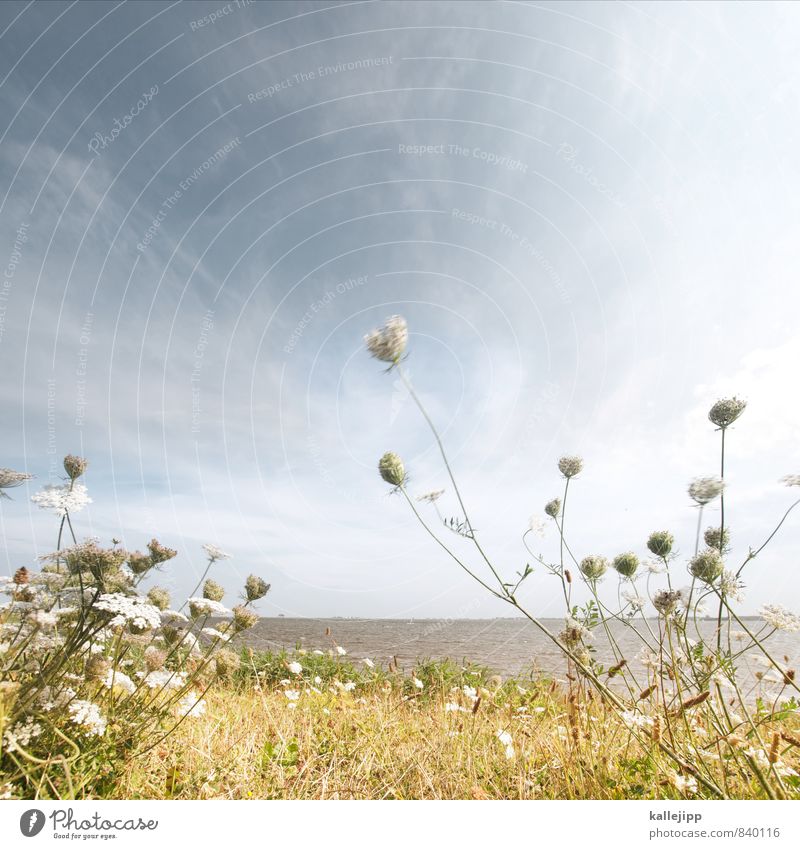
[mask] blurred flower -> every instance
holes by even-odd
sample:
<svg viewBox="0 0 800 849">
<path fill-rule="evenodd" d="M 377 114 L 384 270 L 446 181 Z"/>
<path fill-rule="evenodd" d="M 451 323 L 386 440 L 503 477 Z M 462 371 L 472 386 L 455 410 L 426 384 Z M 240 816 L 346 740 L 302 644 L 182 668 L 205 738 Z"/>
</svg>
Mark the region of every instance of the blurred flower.
<svg viewBox="0 0 800 849">
<path fill-rule="evenodd" d="M 249 575 L 245 584 L 245 593 L 247 600 L 251 602 L 259 600 L 269 592 L 271 585 L 256 575 Z"/>
<path fill-rule="evenodd" d="M 419 679 L 415 677 L 412 680 L 415 687 L 415 688 L 420 690 L 424 689 L 424 682 Z"/>
<path fill-rule="evenodd" d="M 290 672 L 296 675 L 300 675 L 303 671 L 303 667 L 299 662 L 293 661 L 288 664 L 288 668 Z"/>
<path fill-rule="evenodd" d="M 406 475 L 403 463 L 400 457 L 396 454 L 392 452 L 387 452 L 381 458 L 379 462 L 379 472 L 384 481 L 394 486 L 399 487 L 405 483 Z"/>
<path fill-rule="evenodd" d="M 211 561 L 231 559 L 232 555 L 225 552 L 214 544 L 207 543 L 202 545 L 202 547 Z"/>
<path fill-rule="evenodd" d="M 622 593 L 622 597 L 631 607 L 634 612 L 638 612 L 644 608 L 646 604 L 646 599 L 642 597 L 635 591 L 626 591 Z"/>
<path fill-rule="evenodd" d="M 577 475 L 582 471 L 583 465 L 583 459 L 577 456 L 563 456 L 558 461 L 558 467 L 564 477 L 569 479 Z"/>
<path fill-rule="evenodd" d="M 372 660 L 368 658 L 364 658 L 362 662 L 370 669 L 374 669 L 375 665 L 373 661 Z"/>
<path fill-rule="evenodd" d="M 541 537 L 545 536 L 546 526 L 545 522 L 536 516 L 532 516 L 529 521 L 529 531 L 536 534 Z"/>
<path fill-rule="evenodd" d="M 185 696 L 180 699 L 177 706 L 178 711 L 181 716 L 190 717 L 198 717 L 204 715 L 206 711 L 206 706 L 205 702 L 202 698 L 198 698 L 197 694 L 193 691 L 189 691 Z"/>
<path fill-rule="evenodd" d="M 704 540 L 709 548 L 715 549 L 721 552 L 728 548 L 730 541 L 730 532 L 728 528 L 724 528 L 722 534 L 720 534 L 720 528 L 711 526 L 704 533 Z"/>
<path fill-rule="evenodd" d="M 743 591 L 744 587 L 743 583 L 734 572 L 728 570 L 724 570 L 721 575 L 719 589 L 722 594 L 735 601 L 741 603 L 744 599 Z"/>
<path fill-rule="evenodd" d="M 720 577 L 724 569 L 724 565 L 719 551 L 709 548 L 692 558 L 689 565 L 689 571 L 697 579 L 709 584 L 713 583 L 716 579 Z"/>
<path fill-rule="evenodd" d="M 28 480 L 32 479 L 32 475 L 20 472 L 7 468 L 0 468 L 0 498 L 11 498 L 3 490 L 16 487 Z"/>
<path fill-rule="evenodd" d="M 225 589 L 217 582 L 211 579 L 207 579 L 203 586 L 203 598 L 215 602 L 220 602 L 223 598 L 225 594 Z"/>
<path fill-rule="evenodd" d="M 339 656 L 343 656 L 347 654 L 347 650 L 346 649 L 342 647 L 337 645 L 336 647 L 336 651 Z"/>
<path fill-rule="evenodd" d="M 693 794 L 697 792 L 698 786 L 696 779 L 690 775 L 685 777 L 673 772 L 670 777 L 670 780 L 678 791 L 689 794 Z"/>
<path fill-rule="evenodd" d="M 800 475 L 785 475 L 780 481 L 787 486 L 800 486 Z"/>
<path fill-rule="evenodd" d="M 657 611 L 665 617 L 675 612 L 682 600 L 682 593 L 679 591 L 662 590 L 653 595 L 653 604 Z"/>
<path fill-rule="evenodd" d="M 44 489 L 32 496 L 31 500 L 41 508 L 53 510 L 59 516 L 64 516 L 68 513 L 76 513 L 92 502 L 84 485 L 79 483 L 59 485 L 46 485 Z"/>
<path fill-rule="evenodd" d="M 68 709 L 71 721 L 76 725 L 84 729 L 87 734 L 91 736 L 102 736 L 106 728 L 106 720 L 102 717 L 99 707 L 90 701 L 80 700 L 74 700 L 69 704 Z"/>
<path fill-rule="evenodd" d="M 387 319 L 383 327 L 373 330 L 364 337 L 367 349 L 372 356 L 382 361 L 396 364 L 405 351 L 408 340 L 408 333 L 407 324 L 404 318 L 398 315 L 394 315 Z"/>
<path fill-rule="evenodd" d="M 206 598 L 190 597 L 187 601 L 192 618 L 197 618 L 202 615 L 210 615 L 221 616 L 230 615 L 231 611 L 218 601 Z"/>
<path fill-rule="evenodd" d="M 162 611 L 168 610 L 170 603 L 170 595 L 167 589 L 159 587 L 152 587 L 148 592 L 147 597 L 148 601 L 155 607 Z"/>
<path fill-rule="evenodd" d="M 615 557 L 613 561 L 613 566 L 616 571 L 624 577 L 629 578 L 633 577 L 639 565 L 639 558 L 632 552 L 626 552 Z"/>
<path fill-rule="evenodd" d="M 416 497 L 416 501 L 420 502 L 424 502 L 433 503 L 437 501 L 446 490 L 443 489 L 427 492 Z"/>
<path fill-rule="evenodd" d="M 243 606 L 235 606 L 233 610 L 234 619 L 233 620 L 234 627 L 236 632 L 246 630 L 252 627 L 259 621 L 259 615 Z"/>
<path fill-rule="evenodd" d="M 777 604 L 769 604 L 764 606 L 760 609 L 759 614 L 764 621 L 773 628 L 790 632 L 795 632 L 800 631 L 800 617 L 790 611 L 781 605 Z"/>
<path fill-rule="evenodd" d="M 711 408 L 708 414 L 709 420 L 720 428 L 725 429 L 736 420 L 740 417 L 746 407 L 746 402 L 740 399 L 734 397 L 729 399 L 722 399 L 717 401 Z"/>
<path fill-rule="evenodd" d="M 647 544 L 648 549 L 654 554 L 659 557 L 667 557 L 670 553 L 674 544 L 674 535 L 668 531 L 664 530 L 662 531 L 656 531 L 651 534 L 648 539 Z"/>
<path fill-rule="evenodd" d="M 707 477 L 700 477 L 693 480 L 688 487 L 688 492 L 691 498 L 699 505 L 705 505 L 720 495 L 724 487 L 724 483 L 720 478 L 713 476 Z"/>
<path fill-rule="evenodd" d="M 560 498 L 555 498 L 545 504 L 544 510 L 547 515 L 555 519 L 560 515 L 561 511 L 562 503 Z"/>
</svg>

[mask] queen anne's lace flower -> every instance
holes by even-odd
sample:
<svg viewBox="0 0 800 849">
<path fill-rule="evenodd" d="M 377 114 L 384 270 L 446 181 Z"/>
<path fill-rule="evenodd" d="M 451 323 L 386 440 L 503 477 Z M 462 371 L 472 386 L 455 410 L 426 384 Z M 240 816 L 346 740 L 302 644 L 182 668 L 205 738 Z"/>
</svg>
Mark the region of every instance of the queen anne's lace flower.
<svg viewBox="0 0 800 849">
<path fill-rule="evenodd" d="M 11 498 L 2 490 L 16 487 L 20 485 L 24 482 L 32 478 L 32 475 L 20 472 L 7 468 L 0 468 L 0 498 Z"/>
<path fill-rule="evenodd" d="M 214 544 L 207 543 L 202 546 L 211 561 L 232 559 L 232 555 L 224 551 Z"/>
<path fill-rule="evenodd" d="M 376 329 L 365 335 L 364 340 L 369 353 L 378 360 L 395 364 L 399 361 L 406 348 L 408 340 L 408 330 L 406 320 L 397 314 L 387 319 L 383 327 Z"/>
<path fill-rule="evenodd" d="M 416 497 L 416 501 L 420 502 L 435 503 L 445 492 L 444 488 L 439 490 L 435 490 L 424 493 Z"/>
<path fill-rule="evenodd" d="M 109 669 L 101 681 L 102 685 L 109 689 L 113 689 L 115 687 L 119 687 L 125 690 L 129 693 L 133 693 L 136 689 L 136 685 L 128 675 L 118 670 Z"/>
<path fill-rule="evenodd" d="M 129 624 L 139 630 L 146 630 L 156 628 L 161 624 L 161 612 L 144 598 L 137 596 L 127 596 L 121 593 L 101 594 L 94 605 L 95 609 L 115 614 L 108 627 L 119 627 Z"/>
<path fill-rule="evenodd" d="M 299 662 L 293 661 L 288 664 L 288 668 L 291 673 L 296 675 L 300 675 L 303 671 L 303 667 Z"/>
<path fill-rule="evenodd" d="M 39 736 L 42 732 L 41 725 L 35 721 L 33 717 L 27 717 L 24 722 L 18 722 L 12 727 L 7 729 L 3 735 L 3 742 L 5 750 L 10 753 L 18 750 L 20 746 L 24 747 L 28 745 L 32 739 Z"/>
<path fill-rule="evenodd" d="M 91 736 L 102 736 L 106 728 L 106 720 L 102 717 L 99 707 L 90 701 L 80 700 L 75 700 L 69 705 L 68 710 L 71 721 L 76 725 L 84 729 L 87 734 Z"/>
<path fill-rule="evenodd" d="M 88 495 L 85 485 L 78 483 L 59 485 L 46 485 L 44 489 L 32 496 L 31 500 L 41 508 L 53 510 L 57 515 L 62 517 L 68 513 L 74 514 L 93 501 Z"/>
<path fill-rule="evenodd" d="M 192 597 L 188 599 L 189 610 L 193 617 L 204 615 L 212 615 L 219 616 L 230 615 L 231 611 L 219 602 L 214 600 L 197 597 Z"/>
<path fill-rule="evenodd" d="M 142 683 L 151 689 L 180 689 L 185 683 L 185 673 L 173 671 L 165 669 L 161 669 L 151 671 L 147 673 L 139 672 L 138 675 L 142 679 Z"/>
<path fill-rule="evenodd" d="M 800 617 L 778 604 L 769 604 L 762 607 L 759 612 L 761 617 L 767 624 L 776 629 L 791 632 L 795 632 L 800 631 Z"/>
<path fill-rule="evenodd" d="M 699 505 L 705 505 L 720 495 L 724 487 L 723 481 L 719 477 L 710 476 L 696 478 L 691 482 L 688 488 L 688 492 L 691 498 Z"/>
<path fill-rule="evenodd" d="M 800 474 L 793 475 L 787 475 L 782 478 L 781 481 L 783 483 L 787 486 L 800 486 Z"/>
<path fill-rule="evenodd" d="M 197 695 L 194 691 L 190 691 L 179 700 L 177 708 L 180 715 L 188 717 L 198 717 L 204 715 L 206 711 L 206 704 L 204 699 L 198 699 Z"/>
</svg>

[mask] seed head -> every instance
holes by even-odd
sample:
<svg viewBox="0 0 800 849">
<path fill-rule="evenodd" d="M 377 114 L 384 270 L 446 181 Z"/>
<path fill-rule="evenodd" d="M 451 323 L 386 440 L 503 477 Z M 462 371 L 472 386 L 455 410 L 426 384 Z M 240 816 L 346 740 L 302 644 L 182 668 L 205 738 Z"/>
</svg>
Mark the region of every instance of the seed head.
<svg viewBox="0 0 800 849">
<path fill-rule="evenodd" d="M 695 478 L 689 485 L 688 492 L 691 498 L 699 505 L 705 505 L 720 495 L 724 487 L 724 482 L 718 477 L 711 476 Z"/>
<path fill-rule="evenodd" d="M 558 467 L 564 477 L 568 479 L 577 475 L 582 471 L 583 465 L 583 459 L 577 456 L 563 456 L 558 461 Z"/>
<path fill-rule="evenodd" d="M 24 566 L 15 571 L 13 578 L 13 582 L 19 586 L 24 585 L 29 583 L 30 579 L 30 574 L 26 567 Z"/>
<path fill-rule="evenodd" d="M 364 338 L 369 353 L 378 360 L 395 364 L 399 361 L 405 351 L 408 340 L 408 333 L 407 324 L 404 318 L 398 315 L 394 315 L 387 319 L 383 327 L 374 330 L 367 334 Z"/>
<path fill-rule="evenodd" d="M 613 561 L 613 566 L 616 571 L 624 577 L 629 578 L 633 577 L 639 565 L 639 559 L 635 553 L 631 552 L 626 552 L 615 557 Z"/>
<path fill-rule="evenodd" d="M 128 561 L 129 568 L 137 575 L 143 575 L 153 567 L 153 561 L 150 555 L 147 555 L 137 551 L 129 554 Z"/>
<path fill-rule="evenodd" d="M 156 608 L 163 611 L 169 609 L 170 603 L 170 594 L 166 589 L 159 587 L 152 587 L 148 592 L 147 597 L 148 601 Z"/>
<path fill-rule="evenodd" d="M 17 487 L 27 480 L 30 480 L 33 476 L 29 474 L 20 472 L 7 468 L 0 468 L 0 498 L 11 498 L 3 490 L 9 488 Z"/>
<path fill-rule="evenodd" d="M 728 399 L 720 399 L 710 409 L 708 416 L 711 422 L 723 430 L 740 417 L 746 407 L 746 402 L 735 397 Z"/>
<path fill-rule="evenodd" d="M 695 556 L 690 562 L 689 567 L 690 573 L 697 579 L 709 584 L 713 583 L 723 573 L 724 565 L 719 551 L 715 549 L 709 548 Z"/>
<path fill-rule="evenodd" d="M 241 664 L 241 660 L 237 654 L 227 649 L 219 649 L 214 656 L 217 675 L 221 678 L 226 679 L 230 678 L 239 668 Z"/>
<path fill-rule="evenodd" d="M 384 481 L 394 486 L 399 487 L 403 485 L 406 478 L 406 474 L 402 460 L 398 455 L 392 452 L 387 452 L 381 458 L 379 462 L 379 472 Z"/>
<path fill-rule="evenodd" d="M 562 503 L 559 498 L 554 498 L 546 504 L 544 510 L 547 515 L 555 519 L 560 515 Z"/>
<path fill-rule="evenodd" d="M 648 549 L 654 554 L 659 557 L 667 557 L 670 553 L 674 544 L 674 536 L 669 532 L 665 530 L 653 532 L 648 539 L 647 544 Z"/>
<path fill-rule="evenodd" d="M 68 454 L 63 461 L 63 465 L 66 472 L 69 477 L 73 481 L 82 476 L 85 472 L 88 466 L 88 460 L 79 456 Z"/>
<path fill-rule="evenodd" d="M 654 595 L 653 599 L 653 603 L 657 611 L 662 615 L 666 617 L 675 612 L 682 600 L 682 593 L 679 591 L 661 590 Z"/>
<path fill-rule="evenodd" d="M 711 526 L 704 533 L 704 539 L 708 547 L 721 552 L 727 548 L 730 542 L 730 531 L 726 527 L 720 536 L 720 528 Z"/>
<path fill-rule="evenodd" d="M 234 617 L 233 622 L 234 630 L 237 632 L 249 629 L 257 623 L 259 618 L 257 614 L 243 606 L 238 606 L 233 608 Z"/>
<path fill-rule="evenodd" d="M 606 573 L 608 566 L 608 561 L 603 557 L 595 555 L 584 557 L 579 566 L 581 572 L 588 580 L 593 581 L 598 580 Z"/>
<path fill-rule="evenodd" d="M 148 547 L 154 566 L 173 558 L 177 555 L 177 551 L 161 544 L 154 538 L 148 543 Z"/>
<path fill-rule="evenodd" d="M 263 597 L 269 592 L 271 585 L 267 583 L 261 578 L 251 574 L 247 579 L 245 585 L 245 592 L 247 600 L 252 602 L 258 600 Z"/>
<path fill-rule="evenodd" d="M 203 597 L 216 602 L 220 602 L 223 598 L 225 594 L 224 588 L 218 583 L 212 579 L 207 579 L 204 584 L 203 589 Z"/>
</svg>

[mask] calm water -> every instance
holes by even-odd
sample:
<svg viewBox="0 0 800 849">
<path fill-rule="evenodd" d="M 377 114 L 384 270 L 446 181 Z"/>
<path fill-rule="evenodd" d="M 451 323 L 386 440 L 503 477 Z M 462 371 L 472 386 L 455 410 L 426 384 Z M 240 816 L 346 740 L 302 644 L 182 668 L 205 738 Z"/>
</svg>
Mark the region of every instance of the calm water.
<svg viewBox="0 0 800 849">
<path fill-rule="evenodd" d="M 511 675 L 534 668 L 544 672 L 564 672 L 564 662 L 559 652 L 534 625 L 523 619 L 456 620 L 313 619 L 270 618 L 261 620 L 246 641 L 255 648 L 269 649 L 292 648 L 298 644 L 307 649 L 328 649 L 335 645 L 343 646 L 354 660 L 366 657 L 385 663 L 394 656 L 401 668 L 409 669 L 418 658 L 436 659 L 449 658 L 458 662 L 467 660 L 489 666 L 500 674 Z M 772 655 L 782 662 L 784 654 L 793 659 L 800 657 L 800 635 L 777 632 L 768 642 Z M 627 628 L 618 625 L 613 631 L 627 659 L 633 666 L 641 645 Z M 598 658 L 608 666 L 612 655 L 602 633 L 598 629 L 595 644 Z M 563 626 L 563 620 L 542 620 L 550 630 L 557 633 Z M 700 623 L 711 634 L 716 623 L 709 621 Z M 754 631 L 759 627 L 758 619 L 746 624 Z M 331 628 L 331 637 L 325 637 L 326 628 Z M 650 625 L 656 630 L 656 622 Z"/>
</svg>

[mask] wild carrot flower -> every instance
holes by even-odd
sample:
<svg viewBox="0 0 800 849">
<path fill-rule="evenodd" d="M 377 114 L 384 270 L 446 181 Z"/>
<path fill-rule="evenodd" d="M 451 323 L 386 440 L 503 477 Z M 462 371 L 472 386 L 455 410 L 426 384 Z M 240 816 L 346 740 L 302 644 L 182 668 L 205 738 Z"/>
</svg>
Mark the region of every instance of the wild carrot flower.
<svg viewBox="0 0 800 849">
<path fill-rule="evenodd" d="M 675 612 L 684 597 L 681 591 L 676 591 L 662 590 L 653 595 L 653 605 L 660 614 L 666 617 Z"/>
<path fill-rule="evenodd" d="M 664 530 L 662 531 L 656 531 L 651 534 L 648 539 L 647 544 L 648 549 L 654 554 L 659 557 L 667 557 L 670 553 L 674 544 L 674 536 L 668 531 Z"/>
<path fill-rule="evenodd" d="M 412 684 L 413 682 L 415 688 L 420 690 L 424 689 L 424 682 L 419 679 L 420 678 L 413 677 L 412 680 Z"/>
<path fill-rule="evenodd" d="M 800 631 L 800 617 L 779 604 L 769 604 L 764 606 L 760 609 L 759 614 L 766 623 L 777 630 L 783 630 L 789 632 L 795 632 Z"/>
<path fill-rule="evenodd" d="M 373 661 L 369 658 L 365 658 L 361 661 L 365 664 L 364 665 L 371 669 L 374 669 L 375 665 Z"/>
<path fill-rule="evenodd" d="M 709 548 L 715 549 L 721 552 L 727 548 L 730 542 L 730 532 L 728 528 L 724 528 L 722 534 L 720 534 L 720 527 L 710 526 L 704 533 L 704 540 Z"/>
<path fill-rule="evenodd" d="M 396 454 L 392 452 L 387 452 L 381 458 L 378 466 L 380 474 L 384 481 L 396 487 L 402 486 L 406 479 L 406 475 L 403 463 L 400 457 Z"/>
<path fill-rule="evenodd" d="M 106 729 L 106 721 L 101 714 L 99 707 L 90 701 L 82 700 L 74 700 L 69 704 L 68 709 L 71 721 L 77 726 L 83 729 L 88 736 L 102 736 Z"/>
<path fill-rule="evenodd" d="M 606 573 L 608 566 L 608 561 L 603 557 L 595 555 L 591 555 L 582 559 L 579 565 L 580 570 L 587 580 L 594 581 L 599 580 Z"/>
<path fill-rule="evenodd" d="M 73 481 L 82 476 L 85 472 L 88 466 L 88 461 L 84 458 L 69 454 L 63 459 L 63 465 L 66 472 L 69 477 Z"/>
<path fill-rule="evenodd" d="M 510 733 L 503 729 L 498 729 L 496 735 L 500 742 L 505 748 L 506 758 L 510 760 L 515 757 L 515 751 L 513 745 L 513 739 Z"/>
<path fill-rule="evenodd" d="M 202 615 L 210 615 L 221 616 L 230 615 L 231 611 L 219 602 L 211 599 L 192 597 L 187 600 L 192 618 L 197 618 Z"/>
<path fill-rule="evenodd" d="M 210 543 L 202 544 L 202 547 L 211 561 L 224 560 L 231 559 L 232 555 L 227 553 L 217 546 Z"/>
<path fill-rule="evenodd" d="M 722 399 L 717 401 L 711 408 L 708 415 L 709 420 L 723 430 L 739 418 L 747 406 L 746 402 L 740 399 L 734 397 L 729 399 Z"/>
<path fill-rule="evenodd" d="M 398 362 L 405 351 L 408 340 L 408 331 L 407 324 L 404 318 L 398 315 L 394 315 L 387 319 L 383 327 L 376 329 L 365 335 L 364 340 L 369 353 L 378 360 L 394 364 Z"/>
<path fill-rule="evenodd" d="M 644 608 L 647 600 L 634 591 L 626 591 L 622 593 L 622 597 L 631 608 L 633 612 L 638 612 Z"/>
<path fill-rule="evenodd" d="M 3 742 L 5 750 L 9 753 L 17 752 L 20 746 L 27 747 L 31 740 L 41 735 L 42 731 L 41 725 L 35 721 L 33 717 L 28 717 L 23 721 L 18 722 L 12 727 L 7 729 L 3 735 Z"/>
<path fill-rule="evenodd" d="M 225 594 L 224 588 L 217 582 L 211 579 L 207 579 L 203 586 L 203 598 L 217 602 L 221 602 Z"/>
<path fill-rule="evenodd" d="M 555 498 L 545 504 L 544 510 L 547 515 L 555 519 L 560 515 L 561 511 L 562 503 L 560 498 Z"/>
<path fill-rule="evenodd" d="M 699 505 L 704 505 L 710 502 L 720 495 L 723 489 L 724 485 L 723 481 L 719 478 L 714 476 L 696 478 L 689 485 L 688 492 L 691 498 Z"/>
<path fill-rule="evenodd" d="M 296 675 L 300 675 L 303 671 L 303 667 L 299 662 L 293 661 L 288 664 L 288 668 L 291 673 Z"/>
<path fill-rule="evenodd" d="M 104 687 L 111 689 L 115 687 L 119 687 L 132 694 L 136 689 L 136 685 L 130 677 L 122 671 L 109 669 L 106 673 L 101 682 Z"/>
<path fill-rule="evenodd" d="M 563 456 L 558 461 L 558 467 L 563 476 L 569 479 L 579 474 L 583 468 L 583 459 L 577 456 Z"/>
<path fill-rule="evenodd" d="M 800 486 L 800 475 L 785 475 L 780 481 L 787 486 Z"/>
<path fill-rule="evenodd" d="M 79 511 L 92 502 L 84 484 L 74 483 L 70 485 L 46 485 L 44 489 L 32 496 L 31 500 L 41 508 L 52 510 L 59 516 L 63 517 L 68 513 L 73 514 Z"/>
<path fill-rule="evenodd" d="M 161 621 L 160 611 L 141 597 L 135 596 L 127 596 L 121 593 L 101 594 L 94 604 L 94 609 L 115 615 L 109 623 L 109 627 L 120 627 L 130 623 L 135 629 L 144 630 L 160 627 Z"/>
<path fill-rule="evenodd" d="M 725 570 L 721 573 L 719 589 L 723 595 L 732 600 L 741 603 L 744 599 L 744 584 L 733 571 Z"/>
<path fill-rule="evenodd" d="M 147 545 L 154 566 L 173 558 L 177 555 L 177 551 L 161 544 L 157 539 L 153 538 Z"/>
<path fill-rule="evenodd" d="M 0 498 L 11 498 L 2 490 L 13 488 L 19 486 L 24 482 L 31 479 L 33 476 L 29 474 L 15 471 L 9 468 L 0 468 Z"/>
<path fill-rule="evenodd" d="M 421 502 L 434 503 L 444 494 L 445 490 L 440 488 L 439 490 L 430 491 L 422 494 L 416 497 L 416 501 Z"/>
<path fill-rule="evenodd" d="M 202 698 L 198 698 L 197 694 L 193 691 L 189 691 L 185 696 L 180 699 L 177 706 L 178 711 L 181 716 L 190 717 L 198 717 L 204 715 L 206 711 L 206 706 L 205 702 Z"/>
<path fill-rule="evenodd" d="M 689 565 L 689 571 L 697 579 L 709 584 L 713 583 L 723 573 L 724 565 L 719 551 L 709 548 L 692 558 Z"/>
<path fill-rule="evenodd" d="M 267 583 L 261 578 L 255 575 L 249 575 L 245 583 L 245 595 L 247 600 L 251 602 L 259 600 L 269 592 L 271 585 Z"/>
<path fill-rule="evenodd" d="M 336 645 L 336 652 L 339 656 L 343 656 L 347 655 L 347 650 L 341 646 Z"/>
<path fill-rule="evenodd" d="M 148 592 L 147 599 L 152 605 L 162 611 L 168 610 L 170 603 L 170 594 L 166 589 L 158 587 L 152 587 Z"/>
<path fill-rule="evenodd" d="M 257 614 L 243 606 L 237 606 L 233 608 L 233 622 L 234 628 L 237 632 L 249 629 L 257 623 L 259 618 Z"/>
<path fill-rule="evenodd" d="M 543 520 L 536 516 L 532 516 L 529 520 L 529 531 L 536 534 L 541 537 L 544 537 L 547 527 Z"/>
<path fill-rule="evenodd" d="M 613 561 L 613 567 L 619 574 L 626 578 L 633 578 L 639 565 L 639 558 L 632 552 L 626 552 L 615 557 Z"/>
<path fill-rule="evenodd" d="M 698 786 L 696 779 L 692 776 L 682 776 L 677 773 L 673 772 L 670 777 L 672 783 L 678 791 L 688 794 L 693 794 L 697 792 Z"/>
</svg>

